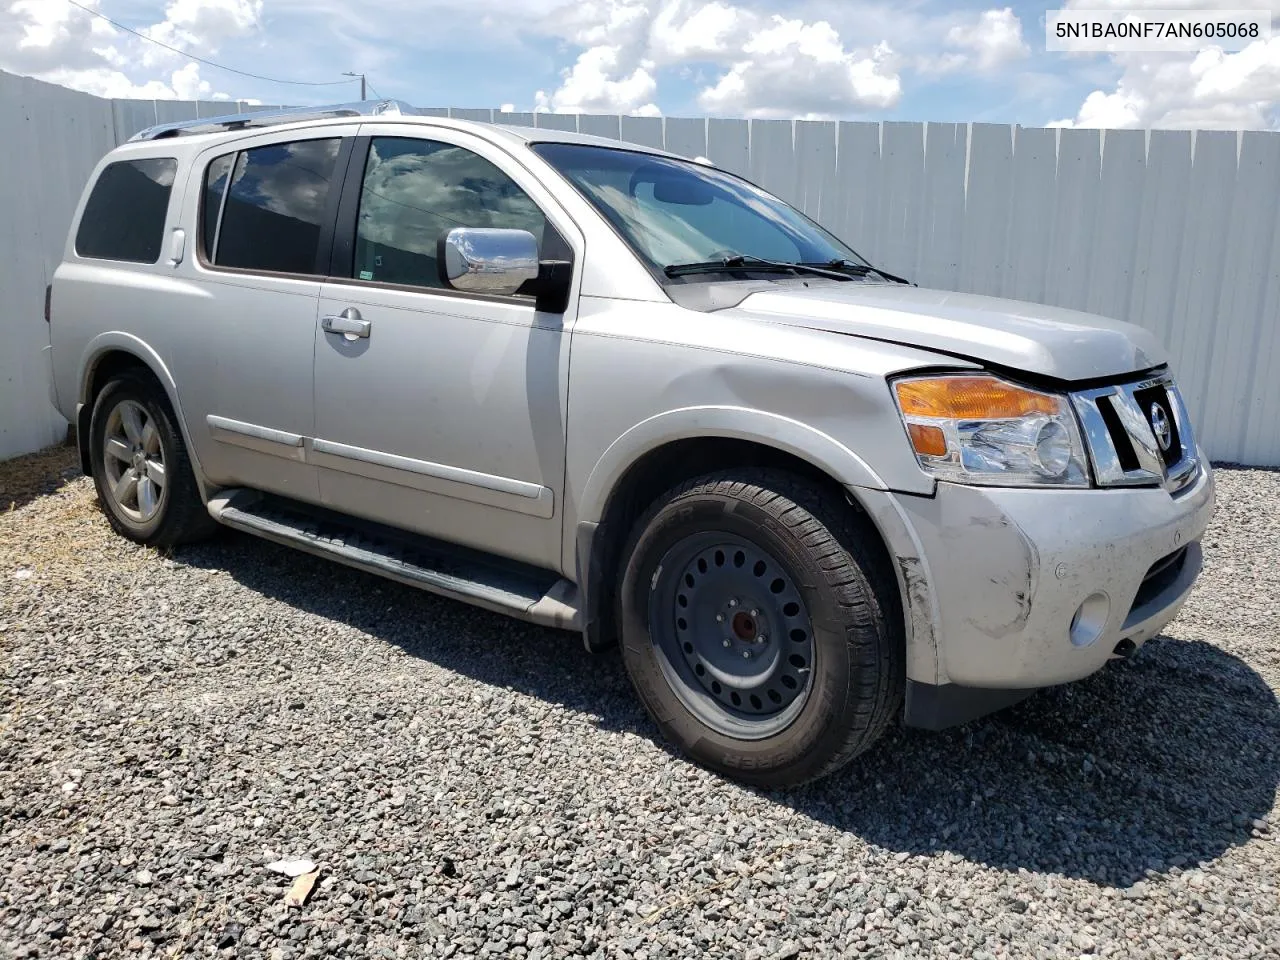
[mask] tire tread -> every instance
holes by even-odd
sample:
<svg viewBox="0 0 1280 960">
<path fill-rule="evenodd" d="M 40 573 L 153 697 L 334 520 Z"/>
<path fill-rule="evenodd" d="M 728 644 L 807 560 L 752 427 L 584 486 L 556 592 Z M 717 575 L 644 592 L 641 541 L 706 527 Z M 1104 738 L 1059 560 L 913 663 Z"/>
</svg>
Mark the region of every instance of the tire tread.
<svg viewBox="0 0 1280 960">
<path fill-rule="evenodd" d="M 718 497 L 750 503 L 771 515 L 795 538 L 833 592 L 842 617 L 851 661 L 858 668 L 850 673 L 850 688 L 843 691 L 853 719 L 842 740 L 817 768 L 801 779 L 788 779 L 790 787 L 826 777 L 872 745 L 891 724 L 901 706 L 905 685 L 905 645 L 902 620 L 897 603 L 897 582 L 887 564 L 867 546 L 880 543 L 878 533 L 861 509 L 798 475 L 774 468 L 735 468 L 688 478 L 657 499 L 635 524 L 622 560 L 627 563 L 645 529 L 660 512 L 689 498 Z"/>
</svg>

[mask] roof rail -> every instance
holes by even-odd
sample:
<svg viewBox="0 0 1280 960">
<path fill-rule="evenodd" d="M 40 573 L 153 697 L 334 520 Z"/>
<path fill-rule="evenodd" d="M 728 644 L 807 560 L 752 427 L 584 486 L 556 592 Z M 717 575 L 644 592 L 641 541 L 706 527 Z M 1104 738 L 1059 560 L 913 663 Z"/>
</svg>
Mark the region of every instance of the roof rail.
<svg viewBox="0 0 1280 960">
<path fill-rule="evenodd" d="M 142 130 L 130 137 L 129 142 L 154 140 L 171 137 L 194 135 L 229 130 L 251 129 L 307 120 L 362 116 L 397 115 L 421 115 L 419 110 L 405 102 L 397 100 L 375 100 L 311 107 L 300 107 L 255 111 L 160 124 Z"/>
</svg>

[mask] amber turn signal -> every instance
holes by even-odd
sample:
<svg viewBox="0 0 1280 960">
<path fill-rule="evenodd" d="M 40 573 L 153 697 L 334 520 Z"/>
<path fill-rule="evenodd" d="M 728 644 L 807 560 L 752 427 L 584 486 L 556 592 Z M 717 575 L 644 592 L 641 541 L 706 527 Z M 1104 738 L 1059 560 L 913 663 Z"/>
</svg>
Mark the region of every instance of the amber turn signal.
<svg viewBox="0 0 1280 960">
<path fill-rule="evenodd" d="M 909 417 L 986 420 L 1014 419 L 1038 413 L 1051 416 L 1062 412 L 1059 398 L 1019 387 L 990 376 L 952 376 L 899 381 L 895 386 L 898 401 L 903 414 Z"/>
<path fill-rule="evenodd" d="M 913 447 L 918 454 L 937 457 L 945 456 L 947 452 L 947 442 L 942 429 L 936 426 L 914 423 L 909 423 L 908 431 Z"/>
</svg>

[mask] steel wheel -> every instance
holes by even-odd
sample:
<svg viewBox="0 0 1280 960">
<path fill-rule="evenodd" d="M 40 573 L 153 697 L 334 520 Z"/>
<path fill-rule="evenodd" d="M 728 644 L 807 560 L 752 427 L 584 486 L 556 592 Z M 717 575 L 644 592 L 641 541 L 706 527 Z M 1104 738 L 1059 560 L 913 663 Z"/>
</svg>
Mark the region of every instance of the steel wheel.
<svg viewBox="0 0 1280 960">
<path fill-rule="evenodd" d="M 737 739 L 761 739 L 785 729 L 802 710 L 810 688 L 814 664 L 813 632 L 809 613 L 793 576 L 774 556 L 748 539 L 727 533 L 706 532 L 687 537 L 669 549 L 659 565 L 659 585 L 650 595 L 649 621 L 653 642 L 659 650 L 663 671 L 674 693 L 691 712 L 712 729 Z"/>
<path fill-rule="evenodd" d="M 166 493 L 166 467 L 160 433 L 154 420 L 143 405 L 133 399 L 124 399 L 114 406 L 107 418 L 103 442 L 103 462 L 107 491 L 122 514 L 136 523 L 146 523 L 156 516 L 164 505 Z"/>
</svg>

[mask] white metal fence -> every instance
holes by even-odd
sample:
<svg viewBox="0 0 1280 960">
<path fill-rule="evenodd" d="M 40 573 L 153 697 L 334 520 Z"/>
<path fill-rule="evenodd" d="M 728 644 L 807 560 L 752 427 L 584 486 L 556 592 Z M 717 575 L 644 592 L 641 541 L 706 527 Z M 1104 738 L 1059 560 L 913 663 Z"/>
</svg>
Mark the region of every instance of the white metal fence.
<svg viewBox="0 0 1280 960">
<path fill-rule="evenodd" d="M 473 109 L 434 109 L 429 112 L 462 118 L 568 129 L 667 148 L 739 172 L 803 209 L 880 266 L 927 286 L 1003 296 L 1081 309 L 1132 321 L 1154 331 L 1170 348 L 1203 444 L 1214 459 L 1280 467 L 1280 134 L 1262 132 L 1123 131 L 1059 130 L 976 124 L 705 119 L 515 114 Z M 108 101 L 0 73 L 0 131 L 7 146 L 0 154 L 0 331 L 0 458 L 37 448 L 55 439 L 65 427 L 49 406 L 39 350 L 48 340 L 40 315 L 44 285 L 58 262 L 73 207 L 95 161 L 112 146 L 151 123 L 226 113 L 235 106 L 216 102 Z"/>
</svg>

